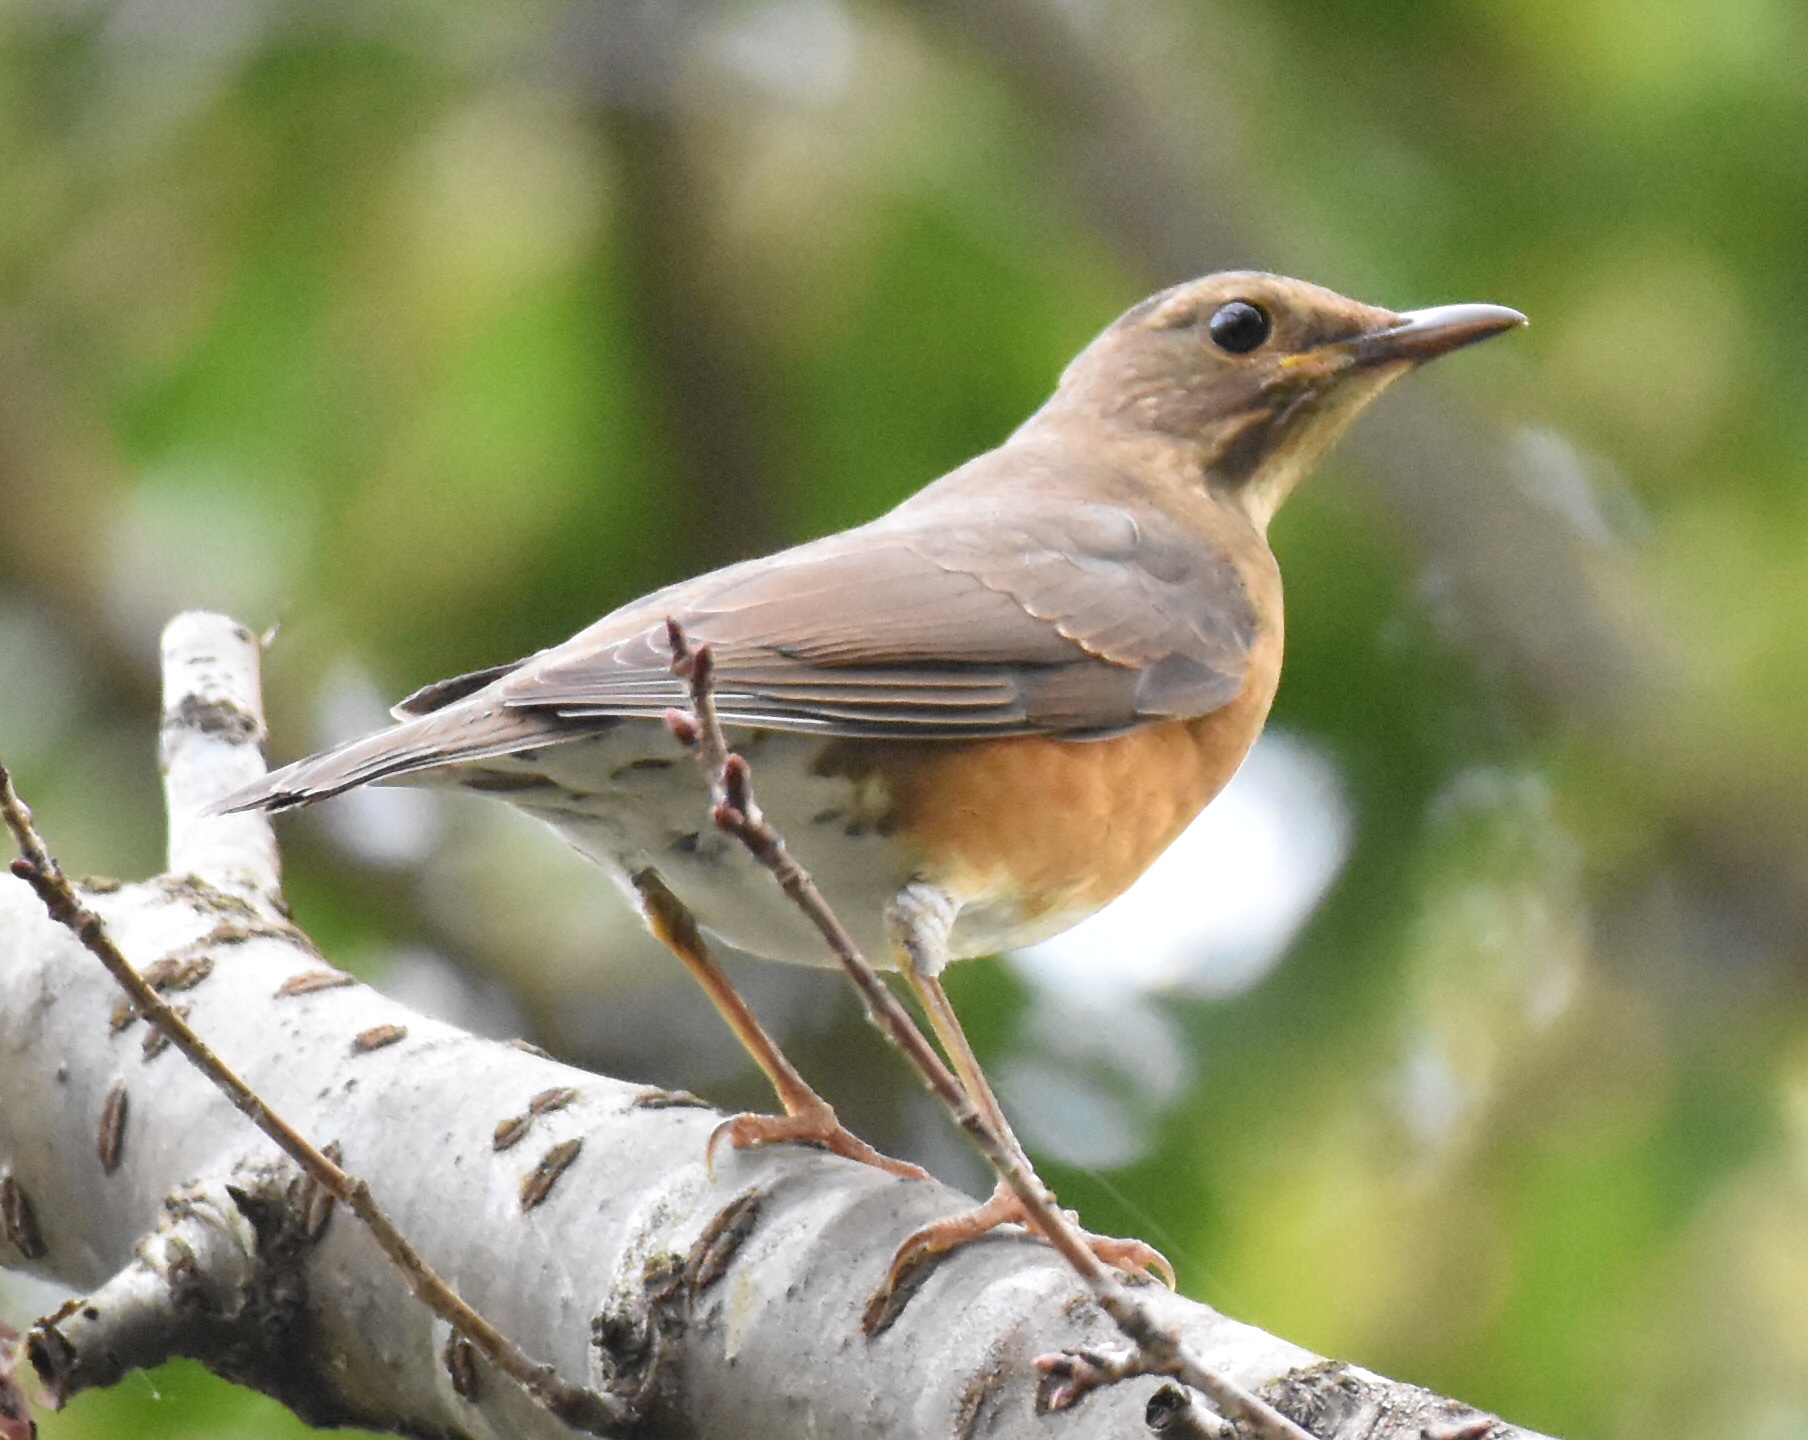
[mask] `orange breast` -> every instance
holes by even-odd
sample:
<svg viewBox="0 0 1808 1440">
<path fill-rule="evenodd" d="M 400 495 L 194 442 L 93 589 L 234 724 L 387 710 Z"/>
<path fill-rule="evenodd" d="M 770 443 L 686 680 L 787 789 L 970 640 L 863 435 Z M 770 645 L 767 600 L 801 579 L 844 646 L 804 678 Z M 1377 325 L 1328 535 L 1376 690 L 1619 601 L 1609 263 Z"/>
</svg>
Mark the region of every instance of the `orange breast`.
<svg viewBox="0 0 1808 1440">
<path fill-rule="evenodd" d="M 938 884 L 961 902 L 1008 903 L 1031 929 L 1041 917 L 1081 918 L 1122 893 L 1201 811 L 1235 772 L 1263 725 L 1279 678 L 1279 635 L 1254 653 L 1245 687 L 1229 705 L 1197 719 L 1151 724 L 1109 739 L 1074 741 L 1032 736 L 970 742 L 839 742 L 821 757 L 818 771 L 881 781 L 890 802 L 887 824 L 917 854 L 921 877 Z"/>
</svg>

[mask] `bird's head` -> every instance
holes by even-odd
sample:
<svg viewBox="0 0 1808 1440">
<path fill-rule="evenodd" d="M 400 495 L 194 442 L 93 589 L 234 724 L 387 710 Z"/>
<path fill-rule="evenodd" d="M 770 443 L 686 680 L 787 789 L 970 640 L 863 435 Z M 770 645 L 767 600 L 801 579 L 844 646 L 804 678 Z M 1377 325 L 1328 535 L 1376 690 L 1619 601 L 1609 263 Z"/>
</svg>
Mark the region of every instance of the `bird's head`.
<svg viewBox="0 0 1808 1440">
<path fill-rule="evenodd" d="M 1138 304 L 1113 323 L 1069 365 L 1047 412 L 1083 415 L 1178 441 L 1195 461 L 1206 483 L 1245 512 L 1258 530 L 1359 412 L 1393 380 L 1425 361 L 1526 322 L 1522 314 L 1498 305 L 1462 304 L 1400 313 L 1356 302 L 1317 285 L 1261 272 L 1224 272 L 1179 285 Z"/>
</svg>

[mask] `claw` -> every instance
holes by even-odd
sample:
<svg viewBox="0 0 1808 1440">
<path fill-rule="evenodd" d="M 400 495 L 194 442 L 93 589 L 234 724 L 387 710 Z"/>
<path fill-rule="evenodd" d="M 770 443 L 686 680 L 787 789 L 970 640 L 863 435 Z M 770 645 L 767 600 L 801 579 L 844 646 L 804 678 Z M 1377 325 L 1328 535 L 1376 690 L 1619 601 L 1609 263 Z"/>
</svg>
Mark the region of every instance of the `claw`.
<svg viewBox="0 0 1808 1440">
<path fill-rule="evenodd" d="M 1105 1237 L 1082 1232 L 1090 1249 L 1097 1258 L 1132 1277 L 1151 1275 L 1158 1279 L 1170 1290 L 1176 1289 L 1177 1279 L 1173 1266 L 1161 1252 L 1137 1239 Z"/>
</svg>

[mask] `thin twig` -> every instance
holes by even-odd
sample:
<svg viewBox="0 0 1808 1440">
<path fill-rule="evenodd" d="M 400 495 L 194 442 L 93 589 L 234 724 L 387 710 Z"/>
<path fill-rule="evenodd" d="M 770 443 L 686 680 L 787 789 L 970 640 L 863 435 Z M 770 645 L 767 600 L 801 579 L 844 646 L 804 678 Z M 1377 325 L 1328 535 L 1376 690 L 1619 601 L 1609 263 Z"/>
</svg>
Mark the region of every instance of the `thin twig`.
<svg viewBox="0 0 1808 1440">
<path fill-rule="evenodd" d="M 985 1152 L 988 1132 L 955 1076 L 860 951 L 806 871 L 795 861 L 777 830 L 768 823 L 752 796 L 750 770 L 744 758 L 729 751 L 713 698 L 713 667 L 708 646 L 691 647 L 682 627 L 668 619 L 675 673 L 690 687 L 692 712 L 668 711 L 666 721 L 674 736 L 694 752 L 710 784 L 713 822 L 743 844 L 815 926 L 858 988 L 870 1020 L 908 1057 L 933 1093 L 958 1112 L 956 1119 Z"/>
<path fill-rule="evenodd" d="M 111 938 L 101 917 L 84 903 L 44 844 L 4 765 L 0 763 L 0 811 L 21 852 L 10 870 L 35 891 L 53 920 L 68 928 L 110 973 L 148 1022 L 164 1035 L 247 1117 L 309 1176 L 355 1214 L 406 1279 L 413 1293 L 465 1338 L 499 1370 L 516 1380 L 535 1400 L 564 1423 L 600 1436 L 623 1422 L 622 1408 L 608 1397 L 561 1381 L 552 1366 L 535 1361 L 466 1303 L 421 1257 L 373 1198 L 365 1181 L 345 1171 L 266 1105 L 256 1092 L 215 1054 L 186 1021 L 143 978 Z"/>
<path fill-rule="evenodd" d="M 1268 1417 L 1257 1413 L 1251 1406 L 1279 1418 L 1288 1429 L 1279 1433 L 1292 1436 L 1304 1433 L 1293 1422 L 1233 1382 L 1208 1369 L 1169 1333 L 1163 1331 L 1154 1345 L 1139 1344 L 1119 1349 L 1078 1349 L 1037 1357 L 1034 1363 L 1043 1375 L 1036 1400 L 1044 1410 L 1068 1409 L 1093 1390 L 1137 1376 L 1158 1375 L 1174 1378 L 1203 1393 L 1223 1418 L 1245 1424 L 1254 1433 L 1265 1437 L 1277 1433 L 1268 1428 Z"/>
<path fill-rule="evenodd" d="M 870 1020 L 899 1048 L 999 1176 L 1015 1193 L 1034 1225 L 1089 1286 L 1098 1304 L 1136 1346 L 1133 1370 L 1100 1365 L 1077 1367 L 1049 1391 L 1049 1408 L 1067 1408 L 1094 1388 L 1132 1373 L 1168 1375 L 1200 1390 L 1224 1416 L 1264 1440 L 1313 1440 L 1309 1433 L 1254 1394 L 1205 1366 L 1093 1253 L 1080 1232 L 1034 1175 L 1026 1172 L 1002 1137 L 992 1134 L 960 1084 L 867 959 L 753 798 L 749 764 L 728 748 L 713 697 L 713 665 L 708 645 L 691 646 L 680 622 L 669 616 L 666 623 L 675 674 L 687 684 L 692 711 L 667 711 L 667 728 L 694 753 L 709 780 L 713 822 L 745 847 L 815 926 L 858 990 Z M 1037 1362 L 1051 1374 L 1072 1357 L 1056 1355 Z"/>
</svg>

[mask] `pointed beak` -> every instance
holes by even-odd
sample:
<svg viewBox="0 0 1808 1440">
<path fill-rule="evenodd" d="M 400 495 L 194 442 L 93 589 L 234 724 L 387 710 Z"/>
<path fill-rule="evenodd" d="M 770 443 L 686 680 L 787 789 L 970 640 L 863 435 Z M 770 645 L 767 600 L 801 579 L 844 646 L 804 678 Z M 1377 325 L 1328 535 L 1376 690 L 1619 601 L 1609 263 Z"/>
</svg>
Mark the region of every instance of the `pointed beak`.
<svg viewBox="0 0 1808 1440">
<path fill-rule="evenodd" d="M 1484 304 L 1457 304 L 1410 311 L 1400 315 L 1395 323 L 1348 341 L 1352 359 L 1361 366 L 1404 361 L 1411 363 L 1423 362 L 1527 323 L 1525 315 L 1507 307 Z"/>
</svg>

